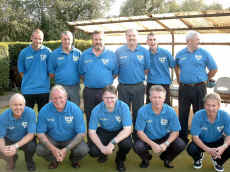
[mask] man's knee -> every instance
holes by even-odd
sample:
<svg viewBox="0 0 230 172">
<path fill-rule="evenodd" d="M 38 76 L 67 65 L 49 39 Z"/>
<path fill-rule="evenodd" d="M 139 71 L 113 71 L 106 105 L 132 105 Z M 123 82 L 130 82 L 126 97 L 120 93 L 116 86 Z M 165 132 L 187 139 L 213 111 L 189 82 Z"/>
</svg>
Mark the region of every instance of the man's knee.
<svg viewBox="0 0 230 172">
<path fill-rule="evenodd" d="M 86 155 L 89 151 L 88 145 L 84 142 L 81 142 L 80 144 L 73 149 L 73 154 L 78 156 L 82 156 L 82 157 Z"/>
<path fill-rule="evenodd" d="M 144 151 L 145 150 L 144 145 L 145 144 L 141 141 L 139 140 L 135 142 L 134 146 L 134 150 L 136 153 L 140 153 Z"/>
<path fill-rule="evenodd" d="M 37 155 L 43 157 L 49 154 L 49 150 L 43 145 L 42 144 L 38 144 L 36 148 L 36 151 Z"/>
</svg>

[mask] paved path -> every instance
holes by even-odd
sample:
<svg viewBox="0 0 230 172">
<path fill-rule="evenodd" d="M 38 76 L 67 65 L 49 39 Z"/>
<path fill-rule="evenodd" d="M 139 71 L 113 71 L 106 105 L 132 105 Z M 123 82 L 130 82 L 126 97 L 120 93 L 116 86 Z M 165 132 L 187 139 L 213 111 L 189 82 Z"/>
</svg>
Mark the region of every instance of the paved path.
<svg viewBox="0 0 230 172">
<path fill-rule="evenodd" d="M 10 98 L 15 92 L 6 92 L 4 96 L 0 96 L 0 108 L 2 108 L 8 106 L 8 102 Z"/>
</svg>

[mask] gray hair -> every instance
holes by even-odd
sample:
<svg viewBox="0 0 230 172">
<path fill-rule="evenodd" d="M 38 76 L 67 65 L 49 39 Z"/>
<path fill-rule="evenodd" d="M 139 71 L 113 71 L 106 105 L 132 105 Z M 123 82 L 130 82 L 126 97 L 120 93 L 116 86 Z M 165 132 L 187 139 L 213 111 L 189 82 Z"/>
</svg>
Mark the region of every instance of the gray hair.
<svg viewBox="0 0 230 172">
<path fill-rule="evenodd" d="M 69 37 L 69 34 L 72 38 L 73 40 L 73 36 L 72 32 L 68 31 L 64 31 L 61 33 L 61 37 L 64 35 L 68 35 Z"/>
<path fill-rule="evenodd" d="M 132 32 L 136 34 L 137 35 L 138 35 L 138 31 L 135 29 L 129 28 L 131 29 L 127 29 L 125 33 L 126 36 L 129 32 Z"/>
<path fill-rule="evenodd" d="M 151 86 L 151 87 L 149 91 L 150 96 L 152 95 L 150 94 L 154 91 L 159 92 L 163 92 L 165 97 L 166 95 L 166 91 L 164 87 L 160 85 L 155 85 Z"/>
<path fill-rule="evenodd" d="M 212 99 L 210 100 L 216 100 L 220 105 L 221 103 L 221 98 L 219 94 L 215 93 L 211 93 L 207 94 L 204 98 L 204 105 L 207 101 L 208 100 Z"/>
<path fill-rule="evenodd" d="M 55 90 L 59 90 L 64 93 L 65 96 L 68 97 L 68 94 L 64 87 L 61 85 L 54 85 L 51 90 L 50 93 L 50 99 L 52 99 L 52 94 Z"/>
<path fill-rule="evenodd" d="M 19 93 L 16 93 L 12 95 L 9 100 L 9 105 L 11 105 L 15 99 L 21 98 L 22 99 L 24 104 L 26 104 L 26 103 L 25 99 L 23 95 Z"/>
<path fill-rule="evenodd" d="M 195 35 L 200 36 L 199 32 L 191 30 L 192 31 L 188 31 L 186 35 L 186 42 L 187 42 L 192 39 L 195 37 L 193 36 L 197 36 Z"/>
</svg>

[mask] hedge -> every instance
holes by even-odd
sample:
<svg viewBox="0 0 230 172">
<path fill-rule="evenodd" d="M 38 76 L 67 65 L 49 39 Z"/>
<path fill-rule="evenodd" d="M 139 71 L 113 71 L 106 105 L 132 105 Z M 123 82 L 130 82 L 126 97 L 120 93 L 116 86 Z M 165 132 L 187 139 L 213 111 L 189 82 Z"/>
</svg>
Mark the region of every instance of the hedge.
<svg viewBox="0 0 230 172">
<path fill-rule="evenodd" d="M 9 85 L 9 63 L 8 48 L 7 44 L 0 44 L 0 94 L 2 95 L 4 90 L 7 90 Z"/>
</svg>

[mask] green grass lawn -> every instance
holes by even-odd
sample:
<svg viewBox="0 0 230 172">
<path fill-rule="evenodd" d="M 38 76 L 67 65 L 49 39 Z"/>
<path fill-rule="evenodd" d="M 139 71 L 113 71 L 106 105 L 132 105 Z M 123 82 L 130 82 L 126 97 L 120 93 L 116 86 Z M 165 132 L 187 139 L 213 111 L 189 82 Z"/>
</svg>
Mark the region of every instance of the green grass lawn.
<svg viewBox="0 0 230 172">
<path fill-rule="evenodd" d="M 180 155 L 176 158 L 172 164 L 175 165 L 175 169 L 167 169 L 163 167 L 163 163 L 162 162 L 158 157 L 154 156 L 152 160 L 150 161 L 150 165 L 148 169 L 143 169 L 139 168 L 139 164 L 141 160 L 139 158 L 132 150 L 128 155 L 126 163 L 127 170 L 125 171 L 130 172 L 154 172 L 152 171 L 161 172 L 168 172 L 166 171 L 175 172 L 193 172 L 195 171 L 192 166 L 193 161 L 192 160 L 187 154 L 186 150 Z M 109 156 L 109 160 L 106 162 L 102 164 L 98 163 L 96 159 L 91 158 L 89 155 L 84 158 L 80 163 L 82 168 L 78 169 L 73 169 L 70 164 L 70 162 L 67 157 L 64 162 L 60 164 L 58 168 L 54 170 L 48 170 L 47 167 L 49 163 L 43 159 L 35 155 L 35 160 L 37 168 L 36 172 L 53 172 L 51 171 L 60 172 L 72 172 L 76 171 L 87 172 L 116 172 L 114 160 L 115 158 L 115 152 L 113 155 Z M 17 161 L 16 166 L 16 170 L 13 172 L 22 172 L 26 171 L 26 167 L 24 159 L 24 156 L 22 151 L 21 150 L 19 154 L 19 158 Z M 203 168 L 199 170 L 195 170 L 198 171 L 205 172 L 214 171 L 212 164 L 210 160 L 210 158 L 206 153 L 203 163 Z M 0 172 L 4 172 L 5 164 L 4 160 L 0 160 Z M 230 163 L 228 162 L 227 162 L 224 167 L 226 172 L 230 170 Z"/>
</svg>

